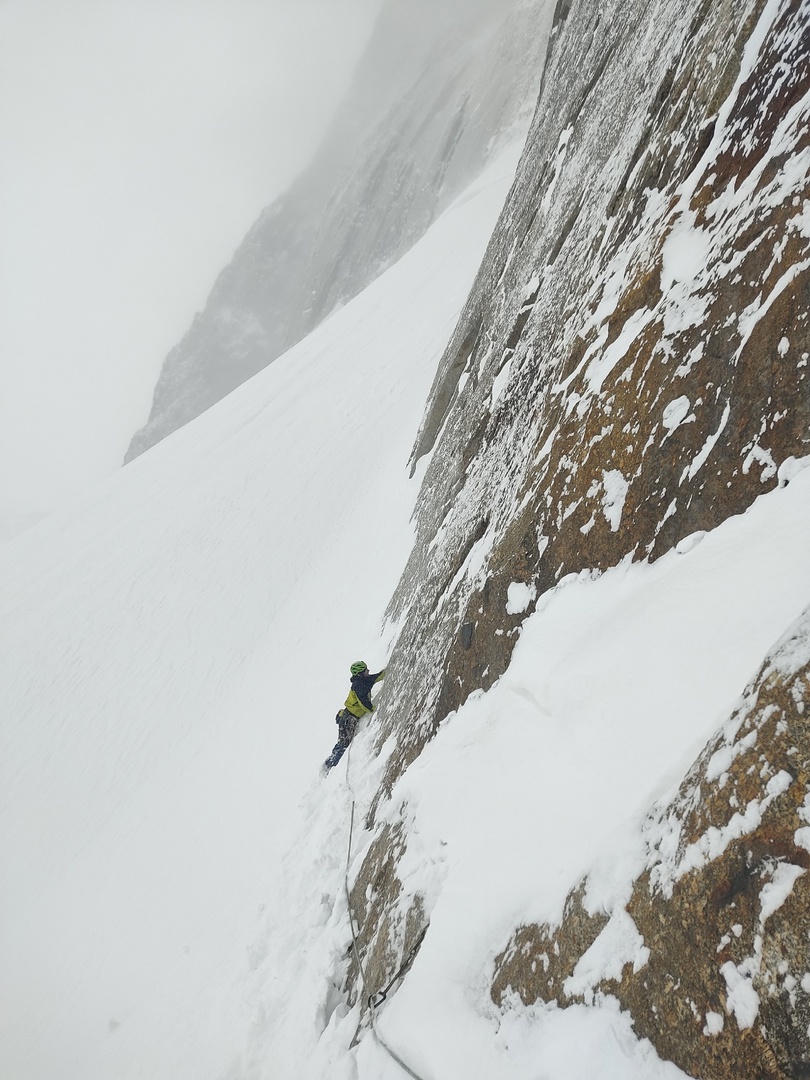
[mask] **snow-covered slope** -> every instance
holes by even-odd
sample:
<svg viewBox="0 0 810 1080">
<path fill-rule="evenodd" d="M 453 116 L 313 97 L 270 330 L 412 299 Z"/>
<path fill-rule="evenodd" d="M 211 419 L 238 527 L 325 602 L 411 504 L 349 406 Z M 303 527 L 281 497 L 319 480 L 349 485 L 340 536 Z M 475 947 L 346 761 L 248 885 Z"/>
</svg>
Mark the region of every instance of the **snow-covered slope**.
<svg viewBox="0 0 810 1080">
<path fill-rule="evenodd" d="M 347 665 L 361 654 L 372 664 L 385 659 L 379 622 L 412 540 L 409 519 L 418 486 L 406 479 L 406 458 L 439 355 L 458 315 L 513 174 L 519 148 L 513 148 L 487 171 L 404 260 L 265 373 L 118 475 L 74 511 L 58 514 L 3 550 L 0 625 L 2 745 L 2 918 L 0 1075 L 17 1080 L 199 1079 L 219 1076 L 239 1045 L 240 1024 L 232 1015 L 230 977 L 241 965 L 256 909 L 273 891 L 279 860 L 300 796 L 314 781 L 335 737 L 334 715 L 345 694 Z"/>
<path fill-rule="evenodd" d="M 351 88 L 312 163 L 283 196 L 265 210 L 218 279 L 205 308 L 164 362 L 147 424 L 132 439 L 127 461 L 194 417 L 297 342 L 336 307 L 346 302 L 400 257 L 495 155 L 527 129 L 541 77 L 553 6 L 550 0 L 387 0 Z"/>
<path fill-rule="evenodd" d="M 529 617 L 568 574 L 604 572 L 631 560 L 660 560 L 690 534 L 715 530 L 790 479 L 809 451 L 810 237 L 807 226 L 810 152 L 810 6 L 806 0 L 737 0 L 728 4 L 565 1 L 559 5 L 544 82 L 519 172 L 466 307 L 437 374 L 414 458 L 431 455 L 418 503 L 416 543 L 390 612 L 401 626 L 380 711 L 377 747 L 388 759 L 366 821 L 372 833 L 366 855 L 353 877 L 352 902 L 361 917 L 360 946 L 370 993 L 379 991 L 417 953 L 406 986 L 431 942 L 436 893 L 414 886 L 408 854 L 413 828 L 409 804 L 396 796 L 443 733 L 447 718 L 506 676 Z M 516 922 L 496 951 L 509 950 L 508 980 L 492 955 L 498 993 L 511 986 L 527 1004 L 569 1005 L 568 981 L 590 963 L 603 917 L 628 931 L 589 987 L 613 993 L 661 1053 L 708 1080 L 741 1075 L 798 1075 L 810 1065 L 805 1027 L 789 1018 L 797 1000 L 810 1017 L 806 915 L 799 903 L 764 961 L 758 898 L 779 860 L 810 867 L 796 840 L 810 761 L 803 697 L 784 691 L 787 732 L 795 732 L 795 783 L 780 794 L 778 833 L 764 826 L 748 863 L 744 842 L 691 874 L 676 907 L 658 901 L 654 880 L 642 877 L 608 908 L 584 909 L 571 879 L 561 925 Z M 733 961 L 744 992 L 768 994 L 770 1008 L 718 1039 L 704 1017 L 724 1013 L 733 995 L 721 967 Z M 739 693 L 767 657 L 765 601 L 754 598 L 744 618 L 757 645 L 730 696 Z M 782 760 L 769 742 L 755 783 L 736 802 L 770 807 L 770 761 Z M 716 791 L 687 827 L 697 844 L 699 821 L 733 820 L 738 806 Z M 579 782 L 577 745 L 567 743 L 576 799 L 588 804 L 606 780 L 597 771 Z M 679 724 L 664 708 L 648 709 L 649 737 L 668 746 Z M 806 578 L 794 566 L 795 604 L 772 634 L 779 637 L 807 604 Z M 706 658 L 714 670 L 724 663 L 728 630 L 717 625 Z M 611 716 L 614 687 L 589 705 Z M 605 651 L 613 628 L 607 624 L 588 646 Z M 743 945 L 717 959 L 734 926 Z M 631 892 L 645 933 L 629 930 Z M 700 937 L 677 930 L 694 922 L 714 928 Z M 350 993 L 361 994 L 357 966 L 346 977 Z M 643 760 L 652 776 L 669 758 Z M 527 779 L 522 790 L 527 814 L 534 804 Z M 568 706 L 559 724 L 571 724 L 577 711 Z M 684 664 L 679 641 L 670 661 Z M 604 770 L 616 768 L 606 746 Z"/>
<path fill-rule="evenodd" d="M 423 1080 L 676 1080 L 680 1067 L 707 1080 L 803 1075 L 808 1063 L 807 824 L 810 820 L 810 686 L 805 609 L 810 597 L 807 187 L 810 129 L 809 0 L 734 0 L 718 4 L 559 0 L 547 75 L 517 176 L 433 383 L 409 482 L 401 470 L 434 368 L 507 185 L 485 175 L 398 265 L 263 374 L 140 459 L 75 513 L 51 519 L 6 551 L 2 624 L 4 948 L 3 1067 L 18 1080 L 169 1078 L 173 1080 L 393 1080 L 402 1073 L 384 1042 Z M 317 779 L 353 659 L 388 665 L 377 709 L 339 770 Z M 655 882 L 675 869 L 685 883 L 669 908 Z"/>
<path fill-rule="evenodd" d="M 285 858 L 284 886 L 259 923 L 252 960 L 257 972 L 246 977 L 241 995 L 255 1010 L 252 1033 L 234 1077 L 255 1080 L 283 1077 L 399 1080 L 403 1073 L 363 1025 L 356 1051 L 349 1048 L 363 1016 L 359 1001 L 349 1010 L 343 988 L 351 942 L 343 877 L 352 800 L 356 800 L 353 860 L 348 871 L 362 943 L 367 944 L 366 923 L 380 926 L 380 899 L 398 875 L 401 893 L 383 925 L 399 950 L 414 903 L 418 902 L 429 926 L 408 974 L 379 1009 L 380 1035 L 420 1077 L 447 1080 L 604 1080 L 674 1080 L 685 1075 L 634 1036 L 630 1017 L 609 1000 L 599 1008 L 497 1010 L 489 996 L 494 959 L 514 925 L 559 918 L 571 883 L 596 862 L 592 904 L 609 910 L 626 886 L 627 865 L 637 859 L 642 818 L 651 801 L 671 794 L 695 756 L 733 707 L 767 651 L 800 614 L 810 595 L 810 467 L 785 487 L 760 498 L 749 511 L 706 535 L 695 535 L 655 564 L 624 565 L 599 576 L 583 573 L 562 581 L 526 620 L 508 669 L 491 691 L 474 693 L 462 708 L 445 718 L 433 740 L 394 788 L 373 832 L 363 832 L 362 821 L 375 802 L 394 738 L 378 754 L 373 726 L 355 741 L 349 767 L 308 799 L 306 824 Z M 611 942 L 579 974 L 584 985 L 621 966 L 644 946 L 632 933 Z M 404 735 L 413 718 L 398 718 Z M 515 587 L 516 606 L 526 600 Z"/>
</svg>

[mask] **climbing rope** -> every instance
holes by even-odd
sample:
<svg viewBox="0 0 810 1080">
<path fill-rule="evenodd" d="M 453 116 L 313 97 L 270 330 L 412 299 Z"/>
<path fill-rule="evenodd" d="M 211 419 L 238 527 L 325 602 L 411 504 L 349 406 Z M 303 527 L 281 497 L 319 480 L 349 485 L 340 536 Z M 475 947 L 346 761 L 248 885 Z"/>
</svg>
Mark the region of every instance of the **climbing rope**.
<svg viewBox="0 0 810 1080">
<path fill-rule="evenodd" d="M 388 992 L 394 984 L 402 975 L 412 960 L 414 954 L 424 937 L 427 927 L 423 932 L 403 964 L 388 985 L 377 995 L 369 994 L 366 980 L 365 971 L 358 944 L 352 910 L 348 877 L 351 859 L 356 801 L 349 781 L 351 748 L 351 743 L 347 749 L 346 774 L 346 782 L 352 797 L 346 861 L 344 873 L 344 885 L 352 939 L 353 950 L 363 989 L 363 993 L 370 1013 L 372 1031 L 378 1043 L 395 1062 L 414 1080 L 422 1080 L 387 1043 L 380 1033 L 377 1024 L 376 1009 L 386 998 Z"/>
</svg>

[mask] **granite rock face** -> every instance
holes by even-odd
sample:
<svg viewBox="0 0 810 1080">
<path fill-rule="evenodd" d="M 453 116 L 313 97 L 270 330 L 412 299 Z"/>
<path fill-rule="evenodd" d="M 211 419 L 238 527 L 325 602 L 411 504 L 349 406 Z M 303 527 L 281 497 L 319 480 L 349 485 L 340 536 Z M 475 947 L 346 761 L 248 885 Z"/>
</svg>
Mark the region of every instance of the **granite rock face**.
<svg viewBox="0 0 810 1080">
<path fill-rule="evenodd" d="M 505 668 L 522 615 L 506 615 L 507 588 L 515 580 L 534 586 L 538 597 L 567 574 L 613 566 L 626 557 L 655 558 L 691 532 L 712 528 L 788 476 L 791 458 L 810 453 L 810 327 L 810 230 L 807 225 L 808 93 L 810 86 L 808 4 L 797 2 L 771 8 L 762 3 L 572 6 L 556 27 L 536 116 L 516 180 L 467 305 L 439 369 L 414 457 L 432 453 L 420 496 L 416 543 L 391 612 L 397 619 L 408 613 L 400 641 L 409 665 L 391 683 L 405 689 L 391 711 L 419 718 L 393 769 L 405 768 L 435 724 L 478 687 L 488 688 Z M 408 675 L 419 655 L 418 679 Z"/>
<path fill-rule="evenodd" d="M 628 558 L 654 560 L 691 533 L 712 529 L 794 474 L 795 461 L 810 454 L 810 274 L 810 3 L 806 0 L 676 0 L 672 3 L 559 1 L 536 112 L 518 173 L 465 309 L 440 365 L 414 452 L 413 466 L 428 457 L 417 513 L 415 545 L 389 613 L 399 632 L 379 713 L 379 748 L 387 748 L 387 770 L 366 823 L 372 834 L 392 787 L 448 716 L 475 690 L 489 688 L 507 668 L 526 610 L 517 613 L 508 602 L 509 584 L 521 583 L 538 599 L 568 574 L 602 571 Z M 671 1040 L 650 1010 L 638 1025 L 664 1055 L 708 1074 L 723 1052 L 688 1045 L 718 1024 L 726 1003 L 759 985 L 768 1038 L 756 1044 L 763 1075 L 803 1075 L 793 1024 L 771 934 L 797 934 L 791 965 L 807 941 L 807 915 L 780 931 L 797 913 L 805 885 L 771 917 L 757 953 L 754 893 L 786 881 L 780 860 L 803 870 L 806 857 L 787 837 L 787 824 L 773 847 L 728 841 L 732 896 L 745 893 L 753 917 L 723 946 L 728 980 L 699 992 L 698 976 Z M 408 941 L 418 940 L 419 897 L 403 897 L 394 859 L 386 865 L 384 843 L 373 848 L 388 882 L 363 941 L 371 990 L 386 985 L 403 959 L 405 934 L 392 913 L 409 909 Z M 677 880 L 667 909 L 641 889 L 625 920 L 639 919 L 636 937 L 646 939 L 648 924 L 686 922 L 675 952 L 709 948 L 690 932 L 701 903 L 688 875 Z M 588 911 L 585 894 L 573 893 L 564 924 L 571 941 L 549 968 L 555 1000 L 582 954 L 607 926 L 608 914 Z M 527 971 L 553 932 L 547 928 L 519 929 L 501 964 L 513 988 L 540 985 Z M 758 748 L 774 766 L 762 785 L 792 776 L 778 730 L 761 721 Z M 767 804 L 793 822 L 802 796 L 796 779 Z M 723 870 L 719 870 L 711 949 L 727 934 Z M 636 982 L 638 998 L 668 993 L 665 975 L 652 990 Z M 732 1025 L 727 1025 L 706 1044 L 721 1047 Z M 774 688 L 792 725 L 786 690 Z M 747 804 L 761 796 L 740 787 Z M 363 905 L 359 884 L 352 904 Z"/>
<path fill-rule="evenodd" d="M 564 1006 L 612 994 L 632 1015 L 636 1032 L 651 1041 L 659 1053 L 690 1074 L 706 1078 L 790 1078 L 810 1076 L 810 653 L 810 608 L 773 651 L 737 709 L 696 761 L 671 804 L 654 809 L 642 830 L 641 874 L 627 886 L 629 900 L 608 913 L 590 899 L 587 878 L 570 894 L 560 926 L 521 926 L 496 961 L 492 996 L 500 1003 L 516 993 L 526 1005 L 542 999 Z M 604 971 L 598 961 L 600 941 L 619 935 L 629 944 L 622 970 Z"/>
<path fill-rule="evenodd" d="M 493 156 L 527 130 L 540 80 L 552 9 L 549 0 L 467 0 L 462 4 L 421 0 L 387 0 L 349 92 L 312 163 L 287 192 L 264 211 L 217 280 L 204 310 L 164 362 L 147 424 L 133 437 L 126 458 L 127 462 L 206 409 L 279 356 L 403 255 Z"/>
</svg>

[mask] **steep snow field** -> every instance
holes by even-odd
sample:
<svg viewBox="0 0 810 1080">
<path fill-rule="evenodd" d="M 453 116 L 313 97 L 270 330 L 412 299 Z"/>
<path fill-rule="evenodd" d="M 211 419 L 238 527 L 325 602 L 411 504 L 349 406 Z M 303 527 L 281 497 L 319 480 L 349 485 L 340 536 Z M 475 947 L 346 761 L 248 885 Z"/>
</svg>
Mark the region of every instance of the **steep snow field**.
<svg viewBox="0 0 810 1080">
<path fill-rule="evenodd" d="M 335 740 L 334 714 L 346 695 L 347 665 L 361 655 L 371 664 L 384 659 L 378 626 L 411 544 L 409 521 L 418 486 L 407 478 L 406 462 L 436 365 L 466 295 L 515 170 L 519 146 L 487 170 L 410 254 L 303 343 L 191 425 L 131 465 L 70 512 L 60 513 L 2 549 L 0 628 L 2 947 L 0 955 L 0 1077 L 16 1080 L 112 1080 L 219 1076 L 234 1052 L 237 1027 L 228 1017 L 230 970 L 240 971 L 257 908 L 272 892 L 297 805 Z"/>
<path fill-rule="evenodd" d="M 685 1075 L 633 1036 L 628 1020 L 608 1003 L 597 1009 L 513 1009 L 500 1018 L 488 997 L 492 963 L 517 923 L 558 918 L 568 890 L 585 870 L 595 867 L 588 904 L 610 910 L 643 862 L 642 818 L 653 802 L 671 795 L 708 737 L 725 720 L 766 653 L 810 601 L 810 467 L 810 457 L 786 470 L 793 479 L 708 535 L 690 536 L 654 565 L 621 566 L 595 579 L 585 574 L 563 581 L 525 622 L 508 671 L 488 693 L 475 694 L 444 721 L 437 736 L 396 786 L 383 818 L 406 821 L 407 851 L 400 861 L 406 903 L 421 893 L 431 922 L 422 947 L 402 986 L 380 1010 L 379 1027 L 384 1039 L 425 1080 L 448 1078 L 582 1080 L 668 1080 Z M 341 874 L 351 799 L 356 797 L 358 822 L 374 794 L 381 769 L 367 734 L 356 739 L 348 774 L 326 803 L 319 788 L 308 797 L 306 829 L 288 857 L 287 888 L 257 936 L 257 970 L 246 997 L 261 1003 L 243 1076 L 265 1080 L 275 1075 L 396 1080 L 404 1074 L 369 1036 L 361 1040 L 354 1067 L 345 1057 L 359 1018 L 340 1004 L 330 977 L 350 941 Z M 628 960 L 643 962 L 643 941 L 630 930 L 577 970 L 576 979 L 586 988 Z M 354 870 L 363 859 L 362 834 L 356 828 Z M 515 583 L 513 604 L 521 601 L 520 583 Z"/>
<path fill-rule="evenodd" d="M 0 955 L 0 1077 L 15 1080 L 397 1080 L 404 1074 L 366 1031 L 352 1047 L 359 1016 L 339 994 L 350 937 L 343 882 L 352 796 L 356 803 L 353 869 L 365 853 L 362 823 L 389 749 L 373 754 L 373 727 L 362 728 L 348 761 L 322 780 L 317 769 L 332 745 L 351 660 L 383 665 L 397 632 L 381 620 L 408 553 L 418 481 L 407 480 L 406 463 L 438 358 L 467 292 L 513 172 L 516 154 L 489 170 L 398 265 L 267 370 L 138 460 L 74 510 L 53 517 L 2 550 L 0 629 L 2 948 Z M 640 819 L 653 800 L 665 796 L 730 709 L 767 650 L 810 599 L 810 475 L 808 468 L 706 537 L 691 537 L 658 562 L 564 581 L 526 621 L 509 670 L 489 693 L 472 695 L 401 780 L 381 815 L 408 822 L 404 889 L 423 894 L 431 925 L 412 969 L 380 1011 L 380 1031 L 425 1080 L 672 1080 L 683 1075 L 635 1038 L 626 1019 L 612 1008 L 496 1012 L 487 995 L 492 963 L 517 920 L 554 917 L 576 876 L 604 856 L 600 900 L 608 905 L 637 854 Z M 600 962 L 610 964 L 636 945 L 625 941 Z M 509 603 L 519 610 L 528 597 L 517 581 Z"/>
</svg>

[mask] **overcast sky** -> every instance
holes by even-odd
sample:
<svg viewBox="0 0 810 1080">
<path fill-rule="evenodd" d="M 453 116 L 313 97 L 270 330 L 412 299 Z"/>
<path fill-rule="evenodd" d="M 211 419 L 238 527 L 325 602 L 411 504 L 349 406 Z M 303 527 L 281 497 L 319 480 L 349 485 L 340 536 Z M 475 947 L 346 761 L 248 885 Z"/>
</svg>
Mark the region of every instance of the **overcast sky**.
<svg viewBox="0 0 810 1080">
<path fill-rule="evenodd" d="M 262 207 L 287 186 L 311 154 L 365 44 L 381 0 L 0 0 L 0 533 L 19 514 L 53 508 L 119 466 L 132 433 L 146 420 L 160 364 L 202 305 L 215 278 Z"/>
</svg>

